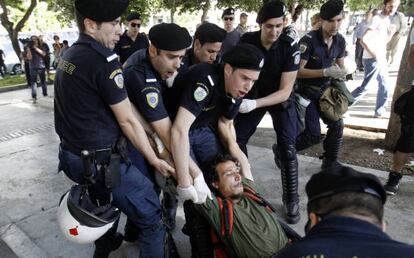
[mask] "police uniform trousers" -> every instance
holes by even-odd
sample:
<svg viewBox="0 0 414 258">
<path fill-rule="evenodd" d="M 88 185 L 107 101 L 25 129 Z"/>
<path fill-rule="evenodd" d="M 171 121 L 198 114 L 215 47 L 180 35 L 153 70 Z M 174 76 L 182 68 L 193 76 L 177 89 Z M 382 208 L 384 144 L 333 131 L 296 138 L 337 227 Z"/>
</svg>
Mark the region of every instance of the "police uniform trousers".
<svg viewBox="0 0 414 258">
<path fill-rule="evenodd" d="M 112 189 L 113 204 L 121 210 L 139 229 L 138 241 L 140 253 L 140 257 L 164 257 L 164 248 L 165 228 L 162 222 L 162 218 L 160 204 L 157 193 L 154 190 L 153 183 L 138 169 L 133 165 L 128 165 L 125 163 L 120 163 L 120 169 L 121 181 L 120 185 Z M 71 152 L 60 147 L 59 154 L 59 171 L 63 170 L 70 179 L 78 183 L 83 183 L 83 164 L 80 156 L 76 155 Z M 101 200 L 108 202 L 109 191 L 103 183 L 98 181 L 93 187 L 91 195 Z M 95 168 L 92 173 L 96 173 Z"/>
<path fill-rule="evenodd" d="M 215 131 L 209 126 L 204 126 L 189 130 L 191 131 L 189 133 L 190 150 L 190 154 L 194 161 L 201 167 L 213 157 L 218 154 L 223 154 L 223 148 L 219 138 Z"/>
</svg>

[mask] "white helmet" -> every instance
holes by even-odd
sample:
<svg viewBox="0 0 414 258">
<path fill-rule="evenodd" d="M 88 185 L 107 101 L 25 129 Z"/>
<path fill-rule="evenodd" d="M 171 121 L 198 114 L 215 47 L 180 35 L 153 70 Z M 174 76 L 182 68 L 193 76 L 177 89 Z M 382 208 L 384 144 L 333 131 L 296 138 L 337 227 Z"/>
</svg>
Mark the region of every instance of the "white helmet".
<svg viewBox="0 0 414 258">
<path fill-rule="evenodd" d="M 67 193 L 62 196 L 57 213 L 58 224 L 65 237 L 69 240 L 76 243 L 83 244 L 91 243 L 99 238 L 109 230 L 120 215 L 120 210 L 110 204 L 103 206 L 98 206 L 93 203 L 84 186 L 80 185 L 74 185 Z"/>
</svg>

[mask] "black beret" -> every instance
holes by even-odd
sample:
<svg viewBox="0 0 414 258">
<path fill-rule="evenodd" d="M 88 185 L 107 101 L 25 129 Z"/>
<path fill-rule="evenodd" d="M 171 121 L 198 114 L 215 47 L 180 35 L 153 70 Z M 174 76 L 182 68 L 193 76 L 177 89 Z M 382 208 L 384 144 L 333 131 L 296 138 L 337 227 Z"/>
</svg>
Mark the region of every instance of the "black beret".
<svg viewBox="0 0 414 258">
<path fill-rule="evenodd" d="M 283 2 L 277 1 L 270 1 L 272 2 L 268 2 L 262 6 L 258 13 L 256 21 L 259 25 L 263 23 L 269 19 L 283 17 L 286 11 L 286 8 Z"/>
<path fill-rule="evenodd" d="M 253 45 L 246 43 L 238 43 L 238 44 L 229 49 L 222 57 L 222 61 L 229 64 L 233 67 L 236 68 L 254 70 L 260 71 L 262 69 L 264 62 L 264 57 L 262 53 L 258 48 Z"/>
<path fill-rule="evenodd" d="M 129 2 L 128 0 L 104 0 L 106 1 L 100 0 L 75 0 L 75 7 L 76 11 L 86 18 L 88 18 L 97 22 L 107 22 L 112 21 L 121 16 L 121 14 L 125 11 L 128 6 Z"/>
<path fill-rule="evenodd" d="M 306 192 L 308 196 L 308 203 L 320 198 L 331 196 L 338 193 L 347 192 L 365 193 L 370 194 L 380 199 L 384 204 L 386 200 L 386 193 L 379 179 L 374 175 L 357 171 L 352 168 L 344 166 L 338 166 L 338 167 L 327 169 L 313 175 L 306 185 Z"/>
<path fill-rule="evenodd" d="M 178 25 L 174 23 L 161 23 L 156 25 L 151 28 L 148 35 L 151 42 L 156 48 L 163 50 L 172 51 L 176 51 L 188 48 L 191 45 L 192 39 L 187 29 Z"/>
<path fill-rule="evenodd" d="M 194 40 L 197 39 L 199 40 L 201 44 L 208 42 L 208 43 L 221 42 L 223 41 L 227 34 L 227 32 L 226 31 L 215 24 L 206 22 L 199 26 L 195 32 L 194 36 Z"/>
<path fill-rule="evenodd" d="M 338 15 L 342 13 L 344 5 L 343 1 L 341 0 L 329 0 L 329 1 L 323 4 L 320 9 L 320 17 L 324 20 L 329 20 Z"/>
<path fill-rule="evenodd" d="M 141 17 L 139 13 L 135 12 L 134 12 L 132 13 L 131 13 L 126 17 L 126 21 L 136 20 L 135 19 L 141 20 Z"/>
<path fill-rule="evenodd" d="M 222 18 L 226 15 L 234 15 L 235 11 L 235 9 L 231 7 L 226 9 L 225 9 L 222 14 Z"/>
</svg>

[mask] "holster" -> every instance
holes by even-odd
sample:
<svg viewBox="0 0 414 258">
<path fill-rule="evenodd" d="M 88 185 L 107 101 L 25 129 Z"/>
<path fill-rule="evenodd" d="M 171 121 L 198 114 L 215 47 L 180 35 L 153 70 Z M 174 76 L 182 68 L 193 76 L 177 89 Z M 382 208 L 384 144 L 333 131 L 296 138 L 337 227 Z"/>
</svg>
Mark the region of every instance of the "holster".
<svg viewBox="0 0 414 258">
<path fill-rule="evenodd" d="M 102 166 L 104 174 L 105 182 L 106 187 L 110 189 L 116 187 L 120 185 L 121 181 L 120 169 L 121 157 L 119 154 L 115 153 L 111 155 L 108 166 L 107 164 Z"/>
</svg>

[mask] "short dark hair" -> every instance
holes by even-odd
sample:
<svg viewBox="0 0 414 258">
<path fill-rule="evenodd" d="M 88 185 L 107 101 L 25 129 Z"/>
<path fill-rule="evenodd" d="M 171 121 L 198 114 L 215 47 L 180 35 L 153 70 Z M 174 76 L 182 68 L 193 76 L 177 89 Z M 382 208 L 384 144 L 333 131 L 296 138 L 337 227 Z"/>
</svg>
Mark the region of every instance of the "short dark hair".
<svg viewBox="0 0 414 258">
<path fill-rule="evenodd" d="M 212 187 L 212 183 L 216 182 L 219 180 L 219 176 L 217 171 L 216 169 L 219 164 L 229 161 L 237 162 L 237 159 L 227 154 L 221 155 L 223 154 L 218 154 L 205 163 L 203 167 L 204 167 L 204 174 L 206 177 L 206 182 L 210 188 L 210 189 L 214 189 L 214 187 Z"/>
<path fill-rule="evenodd" d="M 399 0 L 384 0 L 383 3 L 385 6 L 388 2 L 395 1 L 401 1 Z"/>
<path fill-rule="evenodd" d="M 345 213 L 351 214 L 360 215 L 371 218 L 377 225 L 381 225 L 383 218 L 384 208 L 382 200 L 373 195 L 368 193 L 352 192 L 341 192 L 336 194 L 309 202 L 307 206 L 308 213 L 312 212 L 323 217 L 330 215 L 342 215 Z"/>
<path fill-rule="evenodd" d="M 62 43 L 68 45 L 68 41 L 67 40 L 63 40 Z"/>
</svg>

